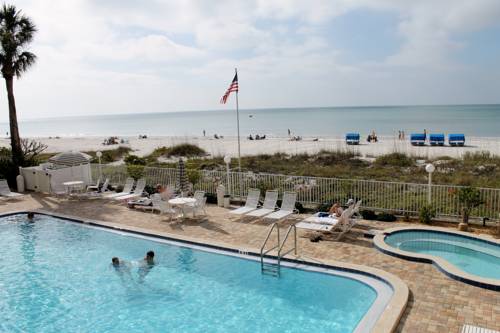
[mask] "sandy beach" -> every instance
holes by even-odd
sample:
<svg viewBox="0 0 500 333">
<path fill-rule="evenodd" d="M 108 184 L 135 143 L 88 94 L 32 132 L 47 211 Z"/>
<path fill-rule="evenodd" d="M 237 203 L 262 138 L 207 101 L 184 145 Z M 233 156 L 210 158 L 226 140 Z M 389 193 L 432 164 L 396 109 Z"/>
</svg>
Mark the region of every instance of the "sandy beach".
<svg viewBox="0 0 500 333">
<path fill-rule="evenodd" d="M 410 144 L 409 140 L 401 141 L 396 137 L 382 136 L 377 143 L 368 143 L 363 141 L 357 146 L 347 146 L 343 137 L 319 137 L 317 141 L 310 137 L 305 137 L 300 141 L 291 141 L 286 137 L 272 137 L 265 140 L 251 141 L 245 138 L 241 139 L 241 155 L 273 154 L 278 152 L 290 154 L 315 153 L 321 150 L 351 150 L 357 152 L 365 157 L 373 157 L 394 152 L 399 152 L 421 157 L 434 158 L 441 156 L 459 157 L 466 152 L 488 151 L 493 154 L 500 155 L 500 138 L 474 137 L 467 137 L 466 147 L 433 147 L 429 146 L 415 147 Z M 140 140 L 138 137 L 120 137 L 129 142 L 123 145 L 130 147 L 136 155 L 141 156 L 149 154 L 156 148 L 164 146 L 170 146 L 183 143 L 190 143 L 198 145 L 205 150 L 212 156 L 224 156 L 228 154 L 232 156 L 237 156 L 237 137 L 226 137 L 219 139 L 204 137 L 193 137 L 158 136 Z M 116 148 L 120 145 L 103 145 L 102 143 L 105 137 L 63 137 L 58 139 L 44 137 L 32 138 L 45 143 L 48 147 L 46 151 L 53 153 L 72 150 L 77 151 L 96 151 Z M 10 140 L 3 137 L 0 141 L 0 146 L 5 147 L 10 146 Z"/>
</svg>

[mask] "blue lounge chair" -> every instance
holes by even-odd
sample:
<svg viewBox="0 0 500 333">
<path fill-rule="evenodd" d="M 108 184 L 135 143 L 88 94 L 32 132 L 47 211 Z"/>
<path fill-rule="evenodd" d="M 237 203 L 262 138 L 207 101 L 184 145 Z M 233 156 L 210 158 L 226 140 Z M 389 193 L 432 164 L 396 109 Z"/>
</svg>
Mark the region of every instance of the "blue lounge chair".
<svg viewBox="0 0 500 333">
<path fill-rule="evenodd" d="M 412 133 L 410 137 L 411 144 L 415 146 L 421 146 L 425 145 L 426 138 L 426 134 L 416 134 Z"/>
<path fill-rule="evenodd" d="M 345 138 L 348 145 L 358 145 L 360 141 L 360 134 L 358 133 L 347 133 Z"/>
<path fill-rule="evenodd" d="M 443 134 L 430 134 L 429 137 L 429 141 L 430 145 L 435 146 L 444 146 L 445 142 L 445 135 Z"/>
<path fill-rule="evenodd" d="M 463 134 L 449 134 L 448 141 L 450 146 L 464 146 L 465 142 L 465 135 Z"/>
</svg>

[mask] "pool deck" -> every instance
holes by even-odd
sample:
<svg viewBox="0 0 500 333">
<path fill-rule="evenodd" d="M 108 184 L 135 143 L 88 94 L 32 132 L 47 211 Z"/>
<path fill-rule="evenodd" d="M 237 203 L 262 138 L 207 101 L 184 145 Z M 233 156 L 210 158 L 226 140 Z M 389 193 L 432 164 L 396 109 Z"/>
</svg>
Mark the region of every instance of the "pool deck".
<svg viewBox="0 0 500 333">
<path fill-rule="evenodd" d="M 386 271 L 395 275 L 404 281 L 410 290 L 410 295 L 407 307 L 395 332 L 459 332 L 464 324 L 470 324 L 500 331 L 500 293 L 459 282 L 448 277 L 431 264 L 410 261 L 383 254 L 374 247 L 372 240 L 363 237 L 364 230 L 373 229 L 384 229 L 398 227 L 412 226 L 412 224 L 363 221 L 341 241 L 323 240 L 317 243 L 310 242 L 305 231 L 298 230 L 298 247 L 300 255 L 311 260 L 326 261 L 332 260 L 367 266 Z M 0 213 L 21 210 L 40 210 L 76 216 L 87 219 L 106 221 L 118 226 L 137 228 L 195 239 L 200 242 L 222 244 L 242 249 L 259 249 L 268 231 L 268 223 L 254 223 L 229 216 L 226 209 L 208 205 L 208 218 L 198 221 L 188 219 L 182 223 L 170 222 L 166 217 L 150 213 L 131 210 L 126 207 L 98 200 L 72 201 L 39 194 L 31 194 L 18 201 L 0 201 Z"/>
</svg>

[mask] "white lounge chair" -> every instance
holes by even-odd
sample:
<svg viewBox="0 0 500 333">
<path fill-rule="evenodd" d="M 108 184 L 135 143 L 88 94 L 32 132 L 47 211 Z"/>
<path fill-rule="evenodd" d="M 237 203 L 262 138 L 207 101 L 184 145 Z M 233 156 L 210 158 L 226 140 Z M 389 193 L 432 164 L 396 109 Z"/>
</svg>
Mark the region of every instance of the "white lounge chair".
<svg viewBox="0 0 500 333">
<path fill-rule="evenodd" d="M 97 191 L 99 190 L 99 186 L 101 182 L 101 177 L 99 177 L 95 185 L 88 185 L 86 189 L 88 191 Z"/>
<path fill-rule="evenodd" d="M 104 196 L 104 198 L 108 199 L 112 199 L 117 197 L 127 195 L 131 193 L 134 185 L 134 179 L 130 177 L 126 179 L 122 192 L 118 192 L 110 194 Z"/>
<path fill-rule="evenodd" d="M 352 216 L 360 214 L 359 213 L 360 208 L 362 201 L 363 200 L 358 200 L 360 201 L 357 201 L 353 208 L 352 215 Z"/>
<path fill-rule="evenodd" d="M 0 196 L 4 197 L 8 199 L 12 199 L 19 198 L 25 195 L 15 192 L 11 192 L 11 191 L 6 180 L 0 180 Z"/>
<path fill-rule="evenodd" d="M 275 211 L 279 192 L 276 190 L 267 190 L 266 193 L 263 205 L 261 208 L 257 209 L 246 214 L 246 216 L 258 217 L 262 217 Z"/>
<path fill-rule="evenodd" d="M 94 191 L 92 191 L 80 194 L 81 197 L 90 197 L 88 198 L 95 197 L 100 197 L 106 193 L 109 192 L 108 188 L 109 182 L 109 178 L 106 178 L 106 179 L 101 188 Z"/>
<path fill-rule="evenodd" d="M 338 240 L 344 236 L 354 226 L 356 222 L 351 219 L 353 212 L 353 207 L 350 207 L 342 213 L 341 217 L 337 218 L 329 216 L 327 217 L 320 217 L 318 213 L 294 225 L 298 228 L 313 231 L 329 232 L 339 231 L 339 233 L 335 240 Z"/>
<path fill-rule="evenodd" d="M 489 329 L 484 328 L 472 325 L 464 325 L 462 328 L 461 333 L 500 333 L 500 332 L 495 330 Z"/>
<path fill-rule="evenodd" d="M 279 210 L 271 213 L 271 214 L 265 216 L 266 219 L 270 219 L 279 221 L 284 219 L 296 212 L 295 205 L 297 196 L 297 192 L 286 192 L 283 194 L 283 198 L 281 206 Z"/>
<path fill-rule="evenodd" d="M 130 194 L 113 198 L 114 200 L 121 201 L 126 201 L 140 197 L 143 195 L 144 189 L 146 185 L 146 179 L 142 178 L 138 180 L 134 189 Z"/>
<path fill-rule="evenodd" d="M 259 203 L 260 194 L 260 190 L 258 189 L 249 189 L 246 201 L 244 206 L 231 211 L 229 212 L 232 214 L 239 215 L 243 215 L 248 213 L 254 210 L 256 210 Z"/>
</svg>

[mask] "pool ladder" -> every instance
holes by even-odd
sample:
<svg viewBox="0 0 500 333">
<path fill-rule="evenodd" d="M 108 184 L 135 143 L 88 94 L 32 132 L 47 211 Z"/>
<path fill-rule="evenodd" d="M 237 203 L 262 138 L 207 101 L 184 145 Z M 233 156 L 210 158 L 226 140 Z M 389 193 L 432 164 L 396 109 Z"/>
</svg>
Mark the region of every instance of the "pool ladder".
<svg viewBox="0 0 500 333">
<path fill-rule="evenodd" d="M 278 277 L 280 276 L 280 268 L 281 258 L 293 251 L 296 256 L 297 254 L 297 233 L 295 225 L 291 225 L 287 230 L 284 237 L 282 242 L 280 242 L 280 230 L 277 222 L 272 224 L 264 241 L 262 245 L 260 250 L 261 264 L 261 273 L 266 274 L 272 275 Z M 285 252 L 283 250 L 285 244 L 293 229 L 294 237 L 294 246 L 290 249 Z M 276 234 L 277 242 L 275 246 L 270 248 L 266 250 L 266 246 L 272 235 L 274 230 Z M 275 260 L 271 259 L 265 260 L 265 256 L 269 253 L 277 248 L 277 256 Z"/>
</svg>

